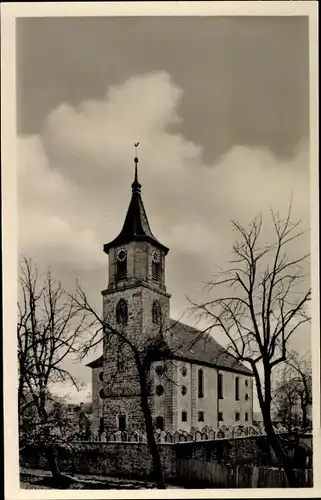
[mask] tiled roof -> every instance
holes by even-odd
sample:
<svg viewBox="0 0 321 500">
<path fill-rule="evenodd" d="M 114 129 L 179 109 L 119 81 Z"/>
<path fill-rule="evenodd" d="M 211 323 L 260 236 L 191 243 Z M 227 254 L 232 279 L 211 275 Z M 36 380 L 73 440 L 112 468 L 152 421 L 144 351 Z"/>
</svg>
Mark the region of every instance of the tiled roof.
<svg viewBox="0 0 321 500">
<path fill-rule="evenodd" d="M 213 337 L 208 334 L 203 334 L 202 331 L 178 321 L 171 320 L 170 332 L 171 332 L 170 342 L 175 357 L 182 358 L 195 363 L 203 363 L 216 366 L 218 368 L 226 369 L 250 375 L 254 374 L 233 356 L 224 349 Z"/>
<path fill-rule="evenodd" d="M 249 375 L 253 374 L 251 370 L 246 367 L 233 356 L 226 351 L 212 336 L 202 334 L 202 331 L 178 321 L 171 320 L 170 333 L 168 343 L 173 353 L 173 357 L 186 360 L 198 364 L 210 365 L 219 368 Z M 87 365 L 92 368 L 103 366 L 103 355 Z"/>
</svg>

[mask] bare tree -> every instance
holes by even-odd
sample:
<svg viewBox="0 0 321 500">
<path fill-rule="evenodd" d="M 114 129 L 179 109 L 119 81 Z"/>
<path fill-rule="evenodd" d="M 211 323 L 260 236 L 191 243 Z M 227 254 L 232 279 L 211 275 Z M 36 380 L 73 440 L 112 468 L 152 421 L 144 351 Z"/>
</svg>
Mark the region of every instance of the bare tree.
<svg viewBox="0 0 321 500">
<path fill-rule="evenodd" d="M 285 428 L 289 431 L 299 424 L 298 405 L 299 400 L 298 397 L 298 382 L 297 378 L 293 378 L 293 372 L 287 364 L 283 363 L 281 369 L 277 371 L 276 382 L 276 386 L 273 392 L 273 406 L 275 418 L 277 421 L 282 423 Z"/>
<path fill-rule="evenodd" d="M 300 403 L 302 418 L 302 426 L 305 430 L 309 425 L 309 410 L 312 404 L 312 377 L 311 356 L 310 352 L 303 356 L 299 356 L 297 352 L 292 351 L 289 355 L 286 362 L 289 368 L 292 369 L 292 384 L 296 387 L 297 397 Z"/>
<path fill-rule="evenodd" d="M 41 276 L 36 266 L 29 260 L 25 258 L 20 265 L 20 288 L 19 292 L 17 328 L 19 375 L 18 396 L 20 437 L 37 439 L 46 452 L 49 467 L 53 476 L 58 481 L 62 481 L 63 476 L 59 471 L 54 451 L 54 444 L 57 439 L 57 423 L 62 420 L 57 419 L 57 402 L 53 400 L 50 388 L 51 384 L 70 382 L 78 388 L 78 383 L 62 365 L 67 356 L 76 352 L 83 328 L 82 318 L 78 315 L 70 298 L 64 291 L 60 283 L 55 280 L 48 269 L 46 276 Z M 60 440 L 63 438 L 60 432 Z"/>
<path fill-rule="evenodd" d="M 283 466 L 290 486 L 296 486 L 296 481 L 290 459 L 285 453 L 273 427 L 271 413 L 272 391 L 272 372 L 275 367 L 286 360 L 289 340 L 293 333 L 305 323 L 309 322 L 310 318 L 306 307 L 311 295 L 310 287 L 306 285 L 308 273 L 303 268 L 309 255 L 301 255 L 296 258 L 290 258 L 287 253 L 291 245 L 295 245 L 303 232 L 299 230 L 299 223 L 291 223 L 291 206 L 284 221 L 279 215 L 271 210 L 271 219 L 275 237 L 272 243 L 261 243 L 263 220 L 262 215 L 255 218 L 247 229 L 237 222 L 232 223 L 239 237 L 233 247 L 233 257 L 226 267 L 215 276 L 207 285 L 210 292 L 215 296 L 208 301 L 201 303 L 192 303 L 192 308 L 200 318 L 206 319 L 213 329 L 219 328 L 224 334 L 228 342 L 228 349 L 239 361 L 248 363 L 252 368 L 256 384 L 257 393 L 267 436 L 279 462 Z"/>
</svg>

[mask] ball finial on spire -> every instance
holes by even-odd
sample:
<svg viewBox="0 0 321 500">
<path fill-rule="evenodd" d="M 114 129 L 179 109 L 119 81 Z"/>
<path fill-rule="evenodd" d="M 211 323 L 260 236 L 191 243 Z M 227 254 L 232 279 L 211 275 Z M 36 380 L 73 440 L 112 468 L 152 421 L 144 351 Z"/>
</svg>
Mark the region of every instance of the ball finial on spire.
<svg viewBox="0 0 321 500">
<path fill-rule="evenodd" d="M 141 186 L 138 181 L 138 171 L 137 167 L 138 163 L 137 150 L 139 143 L 140 142 L 138 142 L 134 144 L 135 150 L 135 156 L 134 160 L 135 166 L 135 174 L 134 181 L 132 185 L 133 192 L 140 192 Z"/>
</svg>

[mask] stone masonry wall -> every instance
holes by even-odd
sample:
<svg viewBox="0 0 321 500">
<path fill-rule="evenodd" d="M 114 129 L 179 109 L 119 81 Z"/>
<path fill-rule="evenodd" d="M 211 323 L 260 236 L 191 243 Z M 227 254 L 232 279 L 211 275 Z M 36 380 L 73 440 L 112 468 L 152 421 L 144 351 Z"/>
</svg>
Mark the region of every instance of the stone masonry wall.
<svg viewBox="0 0 321 500">
<path fill-rule="evenodd" d="M 159 332 L 160 327 L 152 322 L 152 307 L 155 300 L 159 301 L 166 325 L 169 314 L 169 296 L 164 290 L 164 276 L 160 285 L 150 284 L 151 258 L 153 247 L 149 244 L 142 242 L 133 242 L 123 246 L 127 249 L 127 280 L 118 284 L 115 280 L 117 249 L 111 249 L 109 256 L 109 282 L 108 289 L 103 292 L 103 313 L 105 320 L 117 330 L 121 328 L 116 322 L 116 309 L 118 302 L 122 299 L 126 301 L 128 308 L 128 322 L 121 332 L 138 348 L 142 351 L 147 340 L 156 336 Z M 105 395 L 104 404 L 104 424 L 107 431 L 114 430 L 117 425 L 117 415 L 126 415 L 127 423 L 127 429 L 133 429 L 141 428 L 143 421 L 139 398 L 140 391 L 138 371 L 132 352 L 128 346 L 124 345 L 120 351 L 118 338 L 114 337 L 111 342 L 104 342 L 104 391 Z M 155 401 L 152 396 L 150 403 L 153 411 Z M 119 365 L 119 353 L 123 361 L 121 369 Z"/>
<path fill-rule="evenodd" d="M 93 435 L 97 436 L 99 431 L 100 425 L 100 420 L 103 416 L 103 400 L 100 396 L 100 392 L 103 387 L 103 382 L 100 378 L 100 374 L 104 372 L 102 367 L 97 367 L 92 369 L 92 418 L 93 416 L 92 423 L 92 431 Z"/>
</svg>

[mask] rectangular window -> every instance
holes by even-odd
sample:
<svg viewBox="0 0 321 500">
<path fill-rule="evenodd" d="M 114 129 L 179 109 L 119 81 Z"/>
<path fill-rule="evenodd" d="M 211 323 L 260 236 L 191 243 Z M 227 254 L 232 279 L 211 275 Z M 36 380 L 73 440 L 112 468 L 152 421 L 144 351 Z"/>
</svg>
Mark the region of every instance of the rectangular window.
<svg viewBox="0 0 321 500">
<path fill-rule="evenodd" d="M 238 401 L 239 399 L 239 377 L 236 377 L 235 380 L 235 400 Z"/>
<path fill-rule="evenodd" d="M 248 421 L 248 414 L 246 411 L 245 416 L 245 421 Z"/>
<path fill-rule="evenodd" d="M 199 398 L 203 398 L 204 396 L 204 373 L 202 369 L 199 369 L 198 372 L 198 396 Z"/>
<path fill-rule="evenodd" d="M 222 374 L 218 374 L 218 397 L 219 399 L 223 399 L 223 376 Z"/>
<path fill-rule="evenodd" d="M 198 412 L 198 422 L 204 422 L 204 413 L 205 412 L 202 411 Z"/>
<path fill-rule="evenodd" d="M 225 419 L 223 419 L 223 414 L 224 413 L 220 412 L 218 414 L 218 421 L 221 422 Z"/>
<path fill-rule="evenodd" d="M 186 411 L 182 411 L 181 416 L 181 421 L 183 422 L 187 422 L 187 413 Z"/>
<path fill-rule="evenodd" d="M 235 420 L 238 421 L 240 420 L 240 414 L 241 413 L 237 412 L 235 414 Z"/>
<path fill-rule="evenodd" d="M 127 278 L 127 258 L 125 258 L 125 259 L 121 261 L 117 261 L 116 278 L 117 281 L 126 280 Z"/>
<path fill-rule="evenodd" d="M 123 431 L 126 430 L 126 415 L 118 415 L 118 426 L 119 430 Z"/>
<path fill-rule="evenodd" d="M 161 270 L 160 263 L 158 263 L 152 262 L 152 279 L 159 282 L 161 279 Z"/>
<path fill-rule="evenodd" d="M 101 435 L 104 431 L 104 419 L 102 418 L 100 418 L 99 425 L 99 434 Z"/>
</svg>

